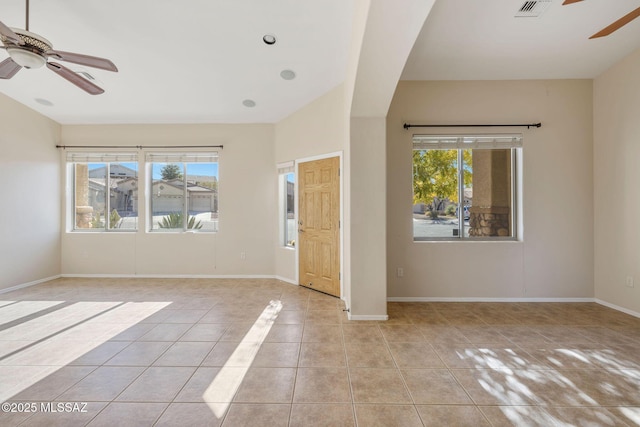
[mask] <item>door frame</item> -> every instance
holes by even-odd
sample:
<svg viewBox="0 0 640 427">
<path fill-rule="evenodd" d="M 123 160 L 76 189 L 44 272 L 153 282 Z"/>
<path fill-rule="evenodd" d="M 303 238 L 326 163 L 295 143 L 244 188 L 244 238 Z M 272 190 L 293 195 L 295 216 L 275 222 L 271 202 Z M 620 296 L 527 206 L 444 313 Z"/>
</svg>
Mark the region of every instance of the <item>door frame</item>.
<svg viewBox="0 0 640 427">
<path fill-rule="evenodd" d="M 296 159 L 295 164 L 296 184 L 294 188 L 294 192 L 296 207 L 294 216 L 296 225 L 296 230 L 299 230 L 298 226 L 299 216 L 299 164 L 319 160 L 335 157 L 339 157 L 339 166 L 340 170 L 339 179 L 339 219 L 340 223 L 339 232 L 339 246 L 340 254 L 339 258 L 340 266 L 340 299 L 345 301 L 344 284 L 344 223 L 344 184 L 343 151 L 338 151 L 324 154 Z M 296 285 L 300 286 L 299 271 L 299 245 L 295 246 L 295 277 Z M 296 241 L 299 242 L 299 232 L 296 231 Z"/>
</svg>

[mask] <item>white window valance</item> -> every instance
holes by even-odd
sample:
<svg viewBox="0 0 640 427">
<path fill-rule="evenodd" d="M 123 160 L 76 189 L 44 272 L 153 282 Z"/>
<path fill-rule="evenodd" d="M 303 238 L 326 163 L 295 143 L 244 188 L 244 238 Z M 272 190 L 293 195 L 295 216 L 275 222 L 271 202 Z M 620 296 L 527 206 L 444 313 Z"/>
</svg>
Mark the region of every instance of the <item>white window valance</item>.
<svg viewBox="0 0 640 427">
<path fill-rule="evenodd" d="M 413 146 L 414 150 L 440 149 L 484 149 L 507 148 L 521 148 L 523 138 L 521 134 L 501 134 L 499 135 L 413 135 Z"/>
</svg>

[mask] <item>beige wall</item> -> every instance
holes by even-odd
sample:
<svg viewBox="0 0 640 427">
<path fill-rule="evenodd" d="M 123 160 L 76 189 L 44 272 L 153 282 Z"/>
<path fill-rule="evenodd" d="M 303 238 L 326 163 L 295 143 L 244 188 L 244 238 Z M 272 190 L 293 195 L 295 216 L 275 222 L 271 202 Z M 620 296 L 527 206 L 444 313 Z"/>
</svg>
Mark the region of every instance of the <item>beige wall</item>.
<svg viewBox="0 0 640 427">
<path fill-rule="evenodd" d="M 594 153 L 595 163 L 594 172 L 595 190 L 595 297 L 605 302 L 640 314 L 640 197 L 638 197 L 640 186 L 640 93 L 637 88 L 640 84 L 640 50 L 637 50 L 597 78 L 594 83 Z M 627 276 L 634 277 L 634 288 L 625 287 Z"/>
<path fill-rule="evenodd" d="M 394 298 L 593 298 L 593 266 L 592 99 L 592 80 L 561 80 L 560 81 L 400 82 L 387 117 L 387 229 L 388 296 Z M 542 128 L 527 128 L 480 129 L 482 133 L 515 131 L 524 133 L 522 179 L 521 240 L 516 242 L 412 242 L 412 187 L 411 166 L 412 134 L 429 132 L 418 128 L 406 130 L 401 126 L 406 122 L 439 124 L 488 123 L 494 124 L 542 122 Z M 469 128 L 434 129 L 438 133 L 454 132 L 467 133 L 475 131 Z M 396 278 L 397 267 L 404 268 L 404 278 Z"/>
<path fill-rule="evenodd" d="M 272 167 L 275 171 L 276 163 L 291 161 L 338 153 L 343 153 L 348 141 L 347 135 L 348 119 L 345 102 L 345 90 L 344 85 L 340 85 L 276 124 L 275 129 L 275 161 Z M 276 238 L 275 258 L 276 266 L 276 275 L 285 280 L 297 283 L 296 252 L 288 248 L 284 248 Z M 343 176 L 349 172 L 345 169 Z"/>
<path fill-rule="evenodd" d="M 0 93 L 0 148 L 2 152 L 0 156 L 0 180 L 3 184 L 1 193 L 0 224 L 0 290 L 60 275 L 60 179 L 59 152 L 55 147 L 60 137 L 60 126 L 54 122 L 5 96 Z"/>
<path fill-rule="evenodd" d="M 149 233 L 145 231 L 144 205 L 140 206 L 140 223 L 138 233 L 98 233 L 62 232 L 62 273 L 68 275 L 83 274 L 134 275 L 166 275 L 189 276 L 196 275 L 271 276 L 275 275 L 274 248 L 276 235 L 272 232 L 277 225 L 277 184 L 274 153 L 274 125 L 123 125 L 97 126 L 63 126 L 61 139 L 64 145 L 225 145 L 220 151 L 219 178 L 220 231 L 216 233 Z M 148 177 L 141 172 L 141 187 Z M 66 193 L 71 191 L 71 182 L 66 182 Z M 241 259 L 241 251 L 246 253 L 245 259 Z"/>
</svg>

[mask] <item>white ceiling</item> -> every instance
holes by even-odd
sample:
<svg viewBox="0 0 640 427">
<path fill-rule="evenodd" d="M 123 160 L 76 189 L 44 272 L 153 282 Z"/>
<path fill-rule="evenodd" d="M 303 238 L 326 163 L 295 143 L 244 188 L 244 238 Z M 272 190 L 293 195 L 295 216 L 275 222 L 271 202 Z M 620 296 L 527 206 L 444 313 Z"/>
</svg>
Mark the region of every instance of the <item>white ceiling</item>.
<svg viewBox="0 0 640 427">
<path fill-rule="evenodd" d="M 106 93 L 95 96 L 89 95 L 47 69 L 21 70 L 10 80 L 0 80 L 1 92 L 63 124 L 92 123 L 209 123 L 276 122 L 344 81 L 346 71 L 354 1 L 345 0 L 30 0 L 30 30 L 48 39 L 55 49 L 109 58 L 120 70 L 116 73 L 60 62 L 74 70 L 83 69 L 95 77 Z M 25 0 L 0 0 L 0 21 L 10 27 L 25 28 Z M 296 78 L 287 82 L 279 74 L 286 69 L 294 70 Z M 266 33 L 277 36 L 276 44 L 268 46 L 261 40 Z M 254 109 L 242 106 L 245 99 L 256 101 Z M 35 99 L 44 99 L 54 104 L 48 107 L 39 104 Z M 0 61 L 9 56 L 0 49 Z"/>
<path fill-rule="evenodd" d="M 549 8 L 539 17 L 514 17 L 525 0 L 437 0 L 409 57 L 402 76 L 403 80 L 473 80 L 594 78 L 616 62 L 640 46 L 640 17 L 607 37 L 589 40 L 590 36 L 640 6 L 640 0 L 587 0 L 569 5 L 562 5 L 563 0 L 553 0 Z"/>
<path fill-rule="evenodd" d="M 1 92 L 63 124 L 118 123 L 274 123 L 345 81 L 355 0 L 30 0 L 30 30 L 50 40 L 56 49 L 110 58 L 120 70 L 115 73 L 63 63 L 72 69 L 88 71 L 107 92 L 96 96 L 88 95 L 47 69 L 22 70 L 10 80 L 0 80 Z M 593 78 L 632 51 L 640 47 L 640 18 L 610 36 L 588 41 L 589 36 L 639 6 L 640 0 L 589 0 L 566 6 L 557 0 L 538 18 L 514 18 L 524 0 L 437 0 L 410 55 L 402 76 L 405 80 Z M 11 27 L 25 28 L 24 0 L 0 0 L 0 21 Z M 295 70 L 297 78 L 286 82 L 279 75 L 285 69 Z M 278 39 L 276 45 L 268 46 L 261 41 L 264 34 L 274 34 Z M 256 101 L 255 108 L 246 108 L 242 103 L 246 98 Z M 43 106 L 36 99 L 48 100 L 53 106 Z M 8 55 L 0 50 L 0 62 Z"/>
</svg>

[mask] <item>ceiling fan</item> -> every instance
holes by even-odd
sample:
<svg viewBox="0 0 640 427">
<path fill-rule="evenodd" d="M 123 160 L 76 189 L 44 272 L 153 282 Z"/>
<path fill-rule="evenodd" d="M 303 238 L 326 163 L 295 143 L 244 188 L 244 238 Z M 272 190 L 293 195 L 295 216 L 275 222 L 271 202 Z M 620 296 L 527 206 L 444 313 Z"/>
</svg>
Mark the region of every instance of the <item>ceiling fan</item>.
<svg viewBox="0 0 640 427">
<path fill-rule="evenodd" d="M 607 36 L 640 16 L 640 7 L 639 7 L 624 16 L 590 37 L 588 38 L 592 39 Z M 565 0 L 562 5 L 567 5 L 583 1 L 584 0 Z"/>
<path fill-rule="evenodd" d="M 104 90 L 75 72 L 55 62 L 48 62 L 50 58 L 114 72 L 118 71 L 116 66 L 110 60 L 92 56 L 56 50 L 52 49 L 52 43 L 43 37 L 29 31 L 29 0 L 26 0 L 26 25 L 24 30 L 15 28 L 10 28 L 0 21 L 0 41 L 4 44 L 0 48 L 5 49 L 10 56 L 0 63 L 0 79 L 10 79 L 22 68 L 32 69 L 41 67 L 46 64 L 48 68 L 75 85 L 93 95 L 102 94 Z"/>
</svg>

